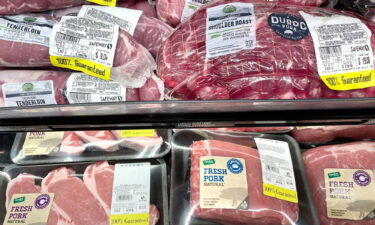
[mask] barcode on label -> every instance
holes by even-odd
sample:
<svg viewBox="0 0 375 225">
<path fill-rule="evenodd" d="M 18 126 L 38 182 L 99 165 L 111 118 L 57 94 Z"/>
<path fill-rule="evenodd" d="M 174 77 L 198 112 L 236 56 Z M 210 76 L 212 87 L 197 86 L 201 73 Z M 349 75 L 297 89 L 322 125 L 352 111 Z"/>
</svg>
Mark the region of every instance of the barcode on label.
<svg viewBox="0 0 375 225">
<path fill-rule="evenodd" d="M 70 92 L 69 94 L 72 100 L 73 99 L 75 101 L 81 102 L 79 101 L 91 102 L 91 94 L 87 93 L 80 93 L 74 92 Z"/>
<path fill-rule="evenodd" d="M 57 32 L 56 35 L 56 42 L 60 42 L 65 41 L 74 43 L 78 43 L 80 40 L 80 38 L 71 36 L 60 32 Z"/>
<path fill-rule="evenodd" d="M 132 201 L 133 200 L 133 196 L 131 195 L 118 195 L 117 197 L 117 201 Z"/>
<path fill-rule="evenodd" d="M 342 51 L 341 46 L 332 46 L 328 47 L 320 47 L 319 50 L 321 58 L 321 59 L 325 60 L 331 57 L 335 57 L 340 56 L 342 55 Z"/>
</svg>

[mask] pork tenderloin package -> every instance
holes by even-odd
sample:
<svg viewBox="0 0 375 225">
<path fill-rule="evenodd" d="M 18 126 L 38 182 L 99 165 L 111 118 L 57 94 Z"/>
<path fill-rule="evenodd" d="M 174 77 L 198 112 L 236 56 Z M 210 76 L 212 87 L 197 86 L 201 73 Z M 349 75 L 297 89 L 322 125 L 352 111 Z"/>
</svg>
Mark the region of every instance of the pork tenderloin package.
<svg viewBox="0 0 375 225">
<path fill-rule="evenodd" d="M 299 149 L 297 144 L 290 136 L 265 134 L 192 130 L 183 130 L 174 134 L 172 141 L 170 212 L 172 225 L 203 224 L 212 225 L 216 224 L 233 225 L 243 225 L 264 224 L 271 225 L 318 224 Z"/>
<path fill-rule="evenodd" d="M 375 143 L 366 141 L 364 142 L 353 142 L 342 144 L 322 146 L 307 150 L 302 154 L 310 187 L 317 210 L 321 225 L 371 225 L 375 224 L 375 180 L 374 176 L 375 168 Z"/>
<path fill-rule="evenodd" d="M 107 81 L 87 75 L 83 73 L 55 71 L 27 70 L 4 70 L 0 72 L 0 107 L 22 107 L 59 104 L 93 103 L 106 102 L 137 101 L 156 101 L 164 99 L 164 88 L 163 83 L 158 77 L 153 76 L 147 80 L 143 87 L 139 88 L 126 88 L 116 81 Z"/>
<path fill-rule="evenodd" d="M 158 67 L 157 75 L 164 81 L 167 90 L 166 99 L 201 100 L 224 99 L 308 99 L 331 98 L 362 98 L 375 96 L 374 56 L 375 40 L 375 24 L 367 19 L 353 13 L 317 7 L 282 5 L 272 2 L 263 3 L 259 0 L 221 0 L 208 3 L 197 11 L 176 29 L 166 41 L 159 52 L 157 61 Z"/>
<path fill-rule="evenodd" d="M 168 25 L 157 18 L 151 17 L 139 11 L 125 8 L 114 8 L 102 6 L 86 5 L 66 9 L 56 10 L 53 13 L 54 17 L 60 19 L 64 16 L 76 15 L 100 20 L 104 22 L 119 24 L 120 28 L 130 33 L 136 41 L 146 48 L 153 56 L 156 56 L 162 44 L 172 32 L 173 28 Z M 150 5 L 146 2 L 146 4 Z"/>
<path fill-rule="evenodd" d="M 338 125 L 334 126 L 319 126 L 299 127 L 295 127 L 291 132 L 292 135 L 297 141 L 302 144 L 314 145 L 325 144 L 334 140 L 338 141 L 349 140 L 367 140 L 375 138 L 375 125 Z"/>
<path fill-rule="evenodd" d="M 156 64 L 154 59 L 147 49 L 140 44 L 131 36 L 129 32 L 119 29 L 119 26 L 111 23 L 107 23 L 87 17 L 64 17 L 57 23 L 53 17 L 35 14 L 33 15 L 28 14 L 26 15 L 6 16 L 0 17 L 0 22 L 4 27 L 0 32 L 1 52 L 0 66 L 11 67 L 47 67 L 52 65 L 63 68 L 81 71 L 106 80 L 112 79 L 117 81 L 126 88 L 141 88 L 150 77 L 154 76 L 154 70 L 156 70 Z M 140 27 L 139 32 L 143 33 L 146 37 L 139 38 L 150 45 L 154 43 L 149 41 L 162 42 L 164 35 L 156 38 L 154 34 L 150 35 L 145 35 L 150 31 L 150 27 L 160 31 L 159 27 L 165 28 L 170 32 L 167 25 L 162 27 L 159 23 L 157 27 L 152 25 Z M 150 20 L 155 20 L 152 18 L 146 18 Z"/>
<path fill-rule="evenodd" d="M 54 132 L 39 132 L 17 133 L 11 152 L 11 158 L 14 163 L 23 165 L 34 164 L 72 162 L 87 161 L 130 159 L 161 158 L 170 152 L 170 132 L 168 129 L 156 130 L 151 129 L 149 130 L 115 130 L 93 131 L 76 131 Z"/>
<path fill-rule="evenodd" d="M 167 181 L 166 166 L 164 160 L 152 160 L 135 162 L 123 161 L 110 162 L 104 161 L 93 163 L 80 163 L 65 165 L 14 166 L 6 167 L 2 177 L 4 184 L 0 190 L 1 206 L 0 220 L 7 224 L 12 224 L 22 220 L 27 224 L 36 224 L 59 225 L 64 224 L 95 225 L 109 225 L 111 221 L 140 219 L 144 224 L 157 225 L 168 225 Z"/>
</svg>

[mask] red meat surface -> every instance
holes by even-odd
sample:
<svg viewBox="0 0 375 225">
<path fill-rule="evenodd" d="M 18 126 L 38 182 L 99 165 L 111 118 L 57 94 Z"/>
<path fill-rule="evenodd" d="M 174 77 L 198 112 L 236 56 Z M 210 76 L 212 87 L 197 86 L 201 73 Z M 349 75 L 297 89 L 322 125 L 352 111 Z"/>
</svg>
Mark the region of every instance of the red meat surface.
<svg viewBox="0 0 375 225">
<path fill-rule="evenodd" d="M 375 220 L 363 220 L 359 221 L 342 219 L 333 219 L 327 217 L 326 192 L 324 176 L 324 168 L 331 168 L 356 169 L 366 169 L 375 171 L 375 142 L 353 142 L 345 144 L 322 146 L 308 150 L 302 154 L 304 163 L 316 208 L 317 209 L 321 225 L 375 225 Z"/>
<path fill-rule="evenodd" d="M 235 128 L 203 128 L 201 129 L 208 130 L 226 131 L 239 132 L 276 132 L 278 131 L 283 132 L 288 131 L 292 128 L 290 127 L 239 127 Z"/>
<path fill-rule="evenodd" d="M 133 34 L 134 39 L 147 49 L 153 56 L 157 56 L 156 55 L 163 43 L 172 32 L 173 28 L 168 25 L 160 20 L 148 15 L 144 12 L 139 19 Z M 58 18 L 74 13 L 78 14 L 81 8 L 80 6 L 66 9 L 56 10 L 53 13 L 54 16 Z M 146 2 L 144 3 L 140 2 L 142 8 L 146 4 L 153 8 Z M 120 3 L 123 4 L 128 4 L 126 3 Z"/>
<path fill-rule="evenodd" d="M 74 171 L 65 167 L 60 168 L 52 171 L 42 180 L 42 191 L 55 194 L 53 205 L 54 209 L 65 218 L 68 218 L 76 224 L 85 225 L 90 225 L 94 224 L 99 225 L 108 225 L 109 219 L 107 215 L 97 199 L 91 193 L 80 179 L 74 176 Z"/>
<path fill-rule="evenodd" d="M 183 10 L 185 6 L 185 0 L 156 0 L 156 4 L 157 14 L 158 18 L 174 27 L 175 27 L 180 24 L 183 11 Z M 295 5 L 314 6 L 318 6 L 327 1 L 325 0 L 272 0 L 266 2 L 270 2 L 274 3 L 277 2 L 281 4 Z M 206 2 L 210 2 L 213 0 L 209 0 Z"/>
<path fill-rule="evenodd" d="M 1 0 L 0 3 L 0 14 L 17 14 L 31 12 L 38 12 L 53 9 L 61 8 L 65 8 L 77 5 L 80 5 L 86 2 L 86 0 Z"/>
<path fill-rule="evenodd" d="M 66 153 L 67 154 L 71 154 L 78 155 L 83 152 L 85 151 L 84 143 L 82 141 L 74 132 L 68 131 L 64 133 L 64 136 L 60 146 L 60 152 Z"/>
<path fill-rule="evenodd" d="M 214 140 L 195 141 L 190 147 L 191 153 L 191 171 L 190 175 L 191 207 L 194 211 L 194 215 L 200 218 L 226 224 L 255 224 L 259 225 L 264 224 L 274 224 L 282 225 L 291 224 L 298 219 L 298 205 L 293 203 L 270 197 L 263 195 L 262 176 L 261 164 L 258 151 L 254 149 L 233 143 Z M 211 156 L 234 157 L 245 159 L 246 166 L 249 201 L 249 210 L 224 209 L 204 208 L 200 208 L 200 156 Z"/>
<path fill-rule="evenodd" d="M 375 138 L 375 125 L 345 125 L 343 126 L 337 126 L 307 127 L 295 128 L 291 133 L 294 138 L 300 143 L 309 144 L 323 144 L 339 138 L 345 138 L 353 140 L 363 140 L 368 139 Z"/>
<path fill-rule="evenodd" d="M 111 208 L 112 193 L 113 187 L 114 167 L 113 165 L 109 165 L 106 161 L 102 161 L 91 165 L 87 167 L 84 173 L 83 179 L 86 186 L 90 191 L 100 202 L 100 203 L 105 210 L 108 216 L 109 214 L 110 216 Z M 155 205 L 150 205 L 150 225 L 155 225 L 159 219 L 160 215 Z"/>
<path fill-rule="evenodd" d="M 213 2 L 200 9 L 184 23 L 179 26 L 163 45 L 158 55 L 158 74 L 164 82 L 167 90 L 166 99 L 195 99 L 199 100 L 222 99 L 287 99 L 348 98 L 375 97 L 375 87 L 346 91 L 335 91 L 328 88 L 323 82 L 318 74 L 315 53 L 312 38 L 310 34 L 298 41 L 286 39 L 275 33 L 268 24 L 268 16 L 273 13 L 287 13 L 301 18 L 299 11 L 317 15 L 328 16 L 334 13 L 342 15 L 352 16 L 354 14 L 322 8 L 280 5 L 271 2 L 264 4 L 257 0 L 223 0 Z M 256 20 L 256 48 L 251 50 L 243 50 L 239 52 L 222 56 L 206 59 L 205 33 L 206 27 L 206 8 L 233 2 L 244 2 L 253 3 Z M 370 30 L 375 31 L 375 24 L 362 18 L 362 22 L 367 25 Z M 375 36 L 371 36 L 372 49 L 375 49 Z"/>
</svg>

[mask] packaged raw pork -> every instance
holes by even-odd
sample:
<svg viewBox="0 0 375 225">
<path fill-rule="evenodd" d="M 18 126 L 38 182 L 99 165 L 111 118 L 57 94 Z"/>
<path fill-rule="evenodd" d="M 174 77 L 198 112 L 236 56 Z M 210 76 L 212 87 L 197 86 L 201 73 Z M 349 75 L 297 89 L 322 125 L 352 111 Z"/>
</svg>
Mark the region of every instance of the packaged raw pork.
<svg viewBox="0 0 375 225">
<path fill-rule="evenodd" d="M 39 12 L 47 10 L 62 8 L 66 8 L 71 7 L 76 5 L 80 5 L 86 2 L 86 0 L 31 0 L 23 0 L 19 1 L 15 0 L 3 0 L 1 1 L 0 2 L 0 15 L 13 14 L 18 14 L 32 12 Z"/>
<path fill-rule="evenodd" d="M 54 163 L 73 162 L 88 161 L 107 160 L 130 159 L 161 158 L 170 152 L 170 133 L 168 129 L 160 130 L 151 130 L 114 130 L 92 131 L 38 132 L 17 133 L 11 152 L 11 158 L 14 163 L 24 165 L 33 164 Z"/>
<path fill-rule="evenodd" d="M 0 70 L 0 106 L 5 107 L 25 107 L 42 105 L 61 104 L 91 103 L 110 102 L 133 101 L 152 101 L 163 100 L 164 96 L 164 86 L 162 81 L 158 77 L 153 76 L 147 80 L 143 87 L 139 88 L 125 88 L 119 82 L 111 81 L 107 81 L 87 75 L 83 73 L 54 71 L 26 70 Z"/>
<path fill-rule="evenodd" d="M 55 65 L 65 68 L 94 73 L 97 77 L 115 80 L 121 83 L 124 87 L 131 88 L 140 88 L 145 85 L 147 79 L 153 76 L 156 65 L 155 61 L 151 54 L 128 33 L 111 24 L 107 24 L 99 21 L 80 17 L 68 17 L 56 24 L 53 18 L 43 15 L 18 15 L 16 16 L 8 16 L 0 18 L 0 22 L 7 28 L 0 30 L 1 51 L 4 56 L 0 55 L 3 60 L 0 60 L 0 66 L 13 67 L 41 67 Z"/>
<path fill-rule="evenodd" d="M 7 187 L 1 189 L 1 208 L 0 220 L 8 223 L 14 223 L 21 218 L 28 224 L 45 224 L 52 225 L 71 224 L 90 225 L 94 224 L 101 225 L 109 225 L 111 220 L 121 217 L 131 217 L 132 212 L 138 212 L 143 215 L 141 219 L 151 225 L 168 225 L 167 185 L 166 166 L 163 160 L 131 162 L 121 161 L 113 162 L 101 161 L 93 164 L 87 163 L 61 165 L 17 166 L 10 166 L 5 169 L 6 176 L 1 177 Z M 17 206 L 22 209 L 30 209 L 25 213 L 14 211 Z M 35 202 L 35 208 L 27 206 Z M 135 191 L 142 191 L 142 195 Z M 35 213 L 39 216 L 35 219 Z M 7 182 L 7 178 L 12 179 Z"/>
<path fill-rule="evenodd" d="M 76 16 L 77 15 L 99 20 L 105 22 L 117 24 L 124 30 L 131 34 L 135 40 L 145 47 L 154 57 L 156 55 L 162 44 L 173 31 L 172 27 L 154 17 L 148 16 L 144 11 L 141 13 L 132 9 L 122 8 L 116 8 L 101 6 L 86 5 L 65 9 L 56 10 L 52 13 L 55 17 L 60 18 L 63 16 L 72 15 Z M 146 1 L 144 4 L 150 5 Z"/>
<path fill-rule="evenodd" d="M 310 186 L 321 225 L 370 225 L 374 224 L 375 212 L 375 190 L 374 179 L 375 163 L 374 159 L 375 155 L 375 142 L 353 142 L 343 144 L 322 146 L 317 148 L 310 149 L 303 153 L 303 158 Z"/>
<path fill-rule="evenodd" d="M 298 146 L 290 137 L 283 135 L 278 136 L 265 134 L 231 133 L 196 130 L 182 130 L 174 134 L 172 142 L 171 195 L 171 225 L 204 224 L 244 225 L 261 224 L 276 224 L 281 225 L 294 224 L 318 224 L 311 198 Z M 247 140 L 248 146 L 244 144 Z"/>
<path fill-rule="evenodd" d="M 364 140 L 371 139 L 375 138 L 375 125 L 338 125 L 336 126 L 320 126 L 298 127 L 294 128 L 291 132 L 292 136 L 300 143 L 313 145 L 320 144 L 324 144 L 334 140 L 340 139 L 353 140 Z"/>
<path fill-rule="evenodd" d="M 331 98 L 358 98 L 375 96 L 374 70 L 375 24 L 366 19 L 351 13 L 329 9 L 286 5 L 269 2 L 241 0 L 221 0 L 207 4 L 190 17 L 186 22 L 182 23 L 166 41 L 158 54 L 158 75 L 164 82 L 167 90 L 166 99 L 201 100 L 224 99 L 308 99 Z"/>
<path fill-rule="evenodd" d="M 193 14 L 203 6 L 212 0 L 156 0 L 156 4 L 157 14 L 158 18 L 174 27 L 184 22 Z M 275 3 L 284 4 L 294 5 L 311 6 L 318 6 L 326 2 L 326 0 L 272 0 L 271 2 Z"/>
</svg>

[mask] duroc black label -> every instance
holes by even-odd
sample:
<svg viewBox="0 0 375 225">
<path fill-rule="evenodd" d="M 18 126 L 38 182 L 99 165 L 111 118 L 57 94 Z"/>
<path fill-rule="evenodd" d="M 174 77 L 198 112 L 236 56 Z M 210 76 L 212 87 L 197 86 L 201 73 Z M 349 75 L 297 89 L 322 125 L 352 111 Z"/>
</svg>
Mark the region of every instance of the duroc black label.
<svg viewBox="0 0 375 225">
<path fill-rule="evenodd" d="M 279 35 L 287 39 L 297 41 L 303 39 L 309 32 L 306 22 L 301 18 L 293 15 L 282 13 L 272 13 L 268 18 L 268 23 L 272 30 Z"/>
</svg>

